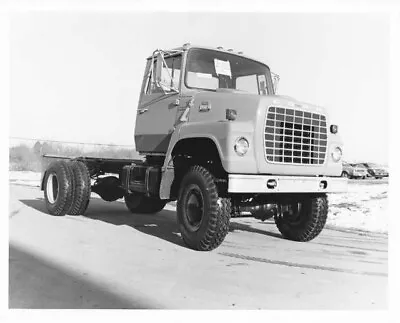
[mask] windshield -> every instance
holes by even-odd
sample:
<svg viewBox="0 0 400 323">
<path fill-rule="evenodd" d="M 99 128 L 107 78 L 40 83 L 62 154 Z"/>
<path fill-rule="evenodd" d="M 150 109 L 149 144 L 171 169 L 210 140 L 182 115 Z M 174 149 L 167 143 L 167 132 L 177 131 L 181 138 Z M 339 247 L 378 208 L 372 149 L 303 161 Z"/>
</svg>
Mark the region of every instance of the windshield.
<svg viewBox="0 0 400 323">
<path fill-rule="evenodd" d="M 210 90 L 215 90 L 219 88 L 232 89 L 262 95 L 273 94 L 271 75 L 269 68 L 265 65 L 255 61 L 236 55 L 218 51 L 205 49 L 191 49 L 188 54 L 186 71 L 185 76 L 185 83 L 188 88 L 196 88 Z"/>
</svg>

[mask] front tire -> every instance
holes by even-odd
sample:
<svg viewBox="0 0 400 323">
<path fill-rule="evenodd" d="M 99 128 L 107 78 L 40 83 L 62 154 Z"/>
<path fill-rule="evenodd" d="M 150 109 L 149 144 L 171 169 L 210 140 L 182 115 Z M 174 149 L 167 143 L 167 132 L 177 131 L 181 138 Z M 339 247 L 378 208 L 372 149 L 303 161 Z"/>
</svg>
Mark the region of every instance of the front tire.
<svg viewBox="0 0 400 323">
<path fill-rule="evenodd" d="M 229 225 L 231 213 L 231 199 L 219 197 L 217 188 L 212 175 L 208 170 L 201 166 L 192 166 L 183 178 L 180 186 L 180 190 L 177 205 L 177 211 L 178 225 L 183 239 L 187 246 L 195 250 L 204 251 L 209 251 L 218 247 L 223 241 L 229 231 Z"/>
<path fill-rule="evenodd" d="M 74 178 L 72 169 L 67 161 L 57 161 L 52 163 L 46 171 L 44 181 L 44 195 L 46 207 L 49 213 L 56 216 L 63 216 L 70 211 L 74 198 Z"/>
<path fill-rule="evenodd" d="M 318 236 L 324 227 L 327 219 L 328 209 L 328 202 L 326 194 L 320 194 L 316 195 L 304 195 L 294 199 L 289 211 L 274 217 L 278 229 L 284 237 L 290 240 L 306 242 L 311 240 Z"/>
<path fill-rule="evenodd" d="M 341 177 L 348 178 L 349 178 L 349 174 L 347 172 L 343 171 L 341 175 Z"/>
</svg>

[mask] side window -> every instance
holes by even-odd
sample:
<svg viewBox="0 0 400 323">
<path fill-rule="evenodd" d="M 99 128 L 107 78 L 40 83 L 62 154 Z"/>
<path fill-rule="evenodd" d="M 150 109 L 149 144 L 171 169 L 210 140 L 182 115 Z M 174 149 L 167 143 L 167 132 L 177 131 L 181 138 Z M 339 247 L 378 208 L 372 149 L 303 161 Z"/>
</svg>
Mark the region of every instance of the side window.
<svg viewBox="0 0 400 323">
<path fill-rule="evenodd" d="M 167 66 L 163 65 L 161 73 L 161 80 L 160 84 L 161 88 L 154 82 L 155 78 L 156 68 L 156 61 L 154 61 L 153 71 L 152 76 L 150 73 L 147 79 L 146 84 L 144 88 L 144 93 L 149 94 L 167 92 L 174 92 L 173 89 L 178 90 L 179 86 L 181 71 L 181 64 L 182 56 L 182 55 L 165 58 L 166 65 Z"/>
<path fill-rule="evenodd" d="M 167 66 L 163 66 L 161 77 L 161 81 L 162 85 L 166 85 L 169 88 L 173 88 L 178 89 L 179 85 L 181 70 L 181 56 L 173 56 L 175 57 L 170 57 L 165 59 Z"/>
<path fill-rule="evenodd" d="M 145 94 L 149 94 L 152 92 L 150 91 L 152 82 L 153 76 L 150 72 L 151 60 L 148 60 L 146 68 L 145 77 L 146 80 L 144 80 L 145 83 L 143 87 L 143 93 Z"/>
<path fill-rule="evenodd" d="M 266 95 L 267 95 L 267 85 L 266 78 L 264 74 L 262 74 L 257 76 L 258 87 L 259 89 L 259 94 Z"/>
</svg>

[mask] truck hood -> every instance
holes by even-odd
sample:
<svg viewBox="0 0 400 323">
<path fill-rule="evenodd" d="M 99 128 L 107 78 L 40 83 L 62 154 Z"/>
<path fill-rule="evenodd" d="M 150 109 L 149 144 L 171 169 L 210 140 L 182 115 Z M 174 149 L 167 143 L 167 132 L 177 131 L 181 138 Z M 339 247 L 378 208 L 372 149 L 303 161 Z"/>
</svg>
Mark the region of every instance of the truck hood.
<svg viewBox="0 0 400 323">
<path fill-rule="evenodd" d="M 284 163 L 278 160 L 267 159 L 267 150 L 265 145 L 266 137 L 266 119 L 269 108 L 301 110 L 308 113 L 325 115 L 326 125 L 330 125 L 328 116 L 322 107 L 299 101 L 291 97 L 278 95 L 263 96 L 246 93 L 240 93 L 227 90 L 212 92 L 208 90 L 191 94 L 192 106 L 189 113 L 188 122 L 181 130 L 180 137 L 209 137 L 217 144 L 224 169 L 230 173 L 269 174 L 312 176 L 324 175 L 329 176 L 340 176 L 342 169 L 341 163 L 333 163 L 330 153 L 337 146 L 342 146 L 340 138 L 338 134 L 327 133 L 327 142 L 324 151 L 326 158 L 324 164 L 290 163 Z M 250 148 L 246 156 L 238 156 L 234 150 L 236 140 L 241 137 L 248 139 Z M 226 109 L 236 110 L 236 118 L 233 122 L 226 119 Z M 276 154 L 269 151 L 268 154 Z"/>
<path fill-rule="evenodd" d="M 272 104 L 280 104 L 295 108 L 301 109 L 308 112 L 321 113 L 325 113 L 325 109 L 322 107 L 318 106 L 314 104 L 307 103 L 303 101 L 296 100 L 295 98 L 289 96 L 283 95 L 270 95 L 272 96 L 268 96 L 264 97 L 267 98 L 272 101 Z"/>
<path fill-rule="evenodd" d="M 211 109 L 210 113 L 201 114 L 195 117 L 197 112 L 196 110 L 193 116 L 195 120 L 202 120 L 206 119 L 210 121 L 211 119 L 224 120 L 225 118 L 225 110 L 229 108 L 237 111 L 237 121 L 248 121 L 257 119 L 258 114 L 256 110 L 262 110 L 266 111 L 267 107 L 272 105 L 285 106 L 289 108 L 300 109 L 307 112 L 325 114 L 325 109 L 319 106 L 300 101 L 292 97 L 283 95 L 273 95 L 263 96 L 230 89 L 219 89 L 215 92 L 203 91 L 195 93 L 193 96 L 197 104 L 198 105 L 204 102 L 209 102 Z"/>
</svg>

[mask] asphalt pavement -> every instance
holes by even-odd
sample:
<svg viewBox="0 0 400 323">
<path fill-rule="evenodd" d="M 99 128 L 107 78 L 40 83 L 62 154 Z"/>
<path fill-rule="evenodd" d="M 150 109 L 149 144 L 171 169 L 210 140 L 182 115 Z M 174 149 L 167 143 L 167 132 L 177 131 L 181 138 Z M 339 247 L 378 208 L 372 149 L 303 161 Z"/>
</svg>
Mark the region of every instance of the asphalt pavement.
<svg viewBox="0 0 400 323">
<path fill-rule="evenodd" d="M 305 243 L 293 242 L 282 238 L 272 221 L 263 222 L 250 218 L 233 219 L 229 234 L 221 246 L 210 252 L 199 252 L 188 249 L 181 239 L 176 222 L 176 211 L 171 205 L 156 215 L 130 214 L 122 201 L 109 203 L 93 196 L 85 216 L 71 216 L 57 217 L 47 214 L 40 188 L 17 185 L 10 185 L 9 235 L 10 239 L 9 280 L 9 308 L 74 308 L 207 309 L 387 309 L 388 265 L 388 246 L 387 235 L 337 229 L 328 227 L 313 241 Z"/>
</svg>

